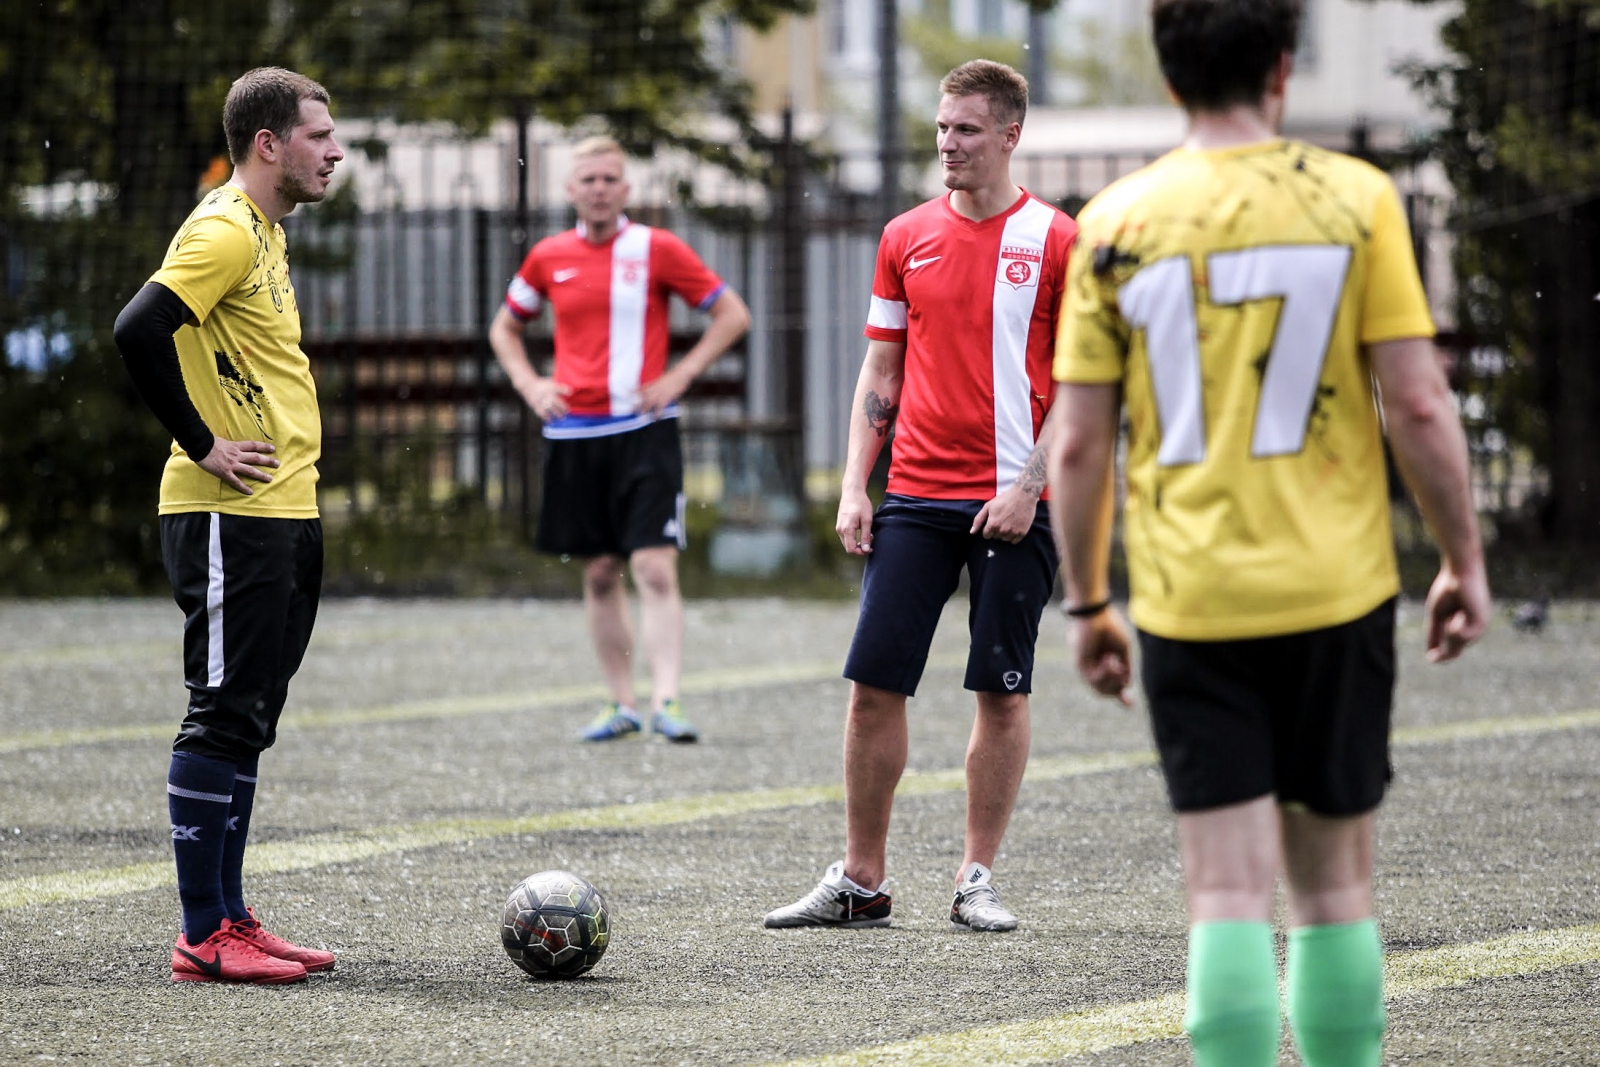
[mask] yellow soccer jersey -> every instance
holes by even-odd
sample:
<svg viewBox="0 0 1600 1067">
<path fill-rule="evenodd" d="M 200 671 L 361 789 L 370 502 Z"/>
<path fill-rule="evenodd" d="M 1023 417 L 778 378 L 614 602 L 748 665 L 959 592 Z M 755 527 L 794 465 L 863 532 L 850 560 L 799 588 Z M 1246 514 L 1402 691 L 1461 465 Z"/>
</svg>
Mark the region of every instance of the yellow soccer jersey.
<svg viewBox="0 0 1600 1067">
<path fill-rule="evenodd" d="M 1365 344 L 1434 334 L 1396 191 L 1385 175 L 1365 163 L 1299 142 L 1277 140 L 1228 150 L 1177 150 L 1103 191 L 1081 211 L 1079 251 L 1070 264 L 1054 372 L 1060 382 L 1120 383 L 1130 428 L 1124 532 L 1132 585 L 1131 617 L 1142 630 L 1177 640 L 1218 640 L 1275 635 L 1337 625 L 1367 613 L 1398 591 L 1380 424 Z"/>
<path fill-rule="evenodd" d="M 279 463 L 271 483 L 249 482 L 254 495 L 244 496 L 201 469 L 174 442 L 161 484 L 159 513 L 209 511 L 279 518 L 317 517 L 316 486 L 322 427 L 308 359 L 299 347 L 301 330 L 294 292 L 289 279 L 285 236 L 281 226 L 269 224 L 247 195 L 227 184 L 207 195 L 175 235 L 160 269 L 151 279 L 172 291 L 188 306 L 193 320 L 175 335 L 185 385 L 201 417 L 215 434 L 233 440 L 259 440 L 273 443 Z"/>
</svg>

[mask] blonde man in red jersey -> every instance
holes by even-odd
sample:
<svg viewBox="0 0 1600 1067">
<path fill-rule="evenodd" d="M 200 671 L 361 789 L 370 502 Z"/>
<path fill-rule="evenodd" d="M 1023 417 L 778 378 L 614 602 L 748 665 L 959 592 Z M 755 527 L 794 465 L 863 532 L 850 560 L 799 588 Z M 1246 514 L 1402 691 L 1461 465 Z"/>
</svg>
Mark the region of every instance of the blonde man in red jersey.
<svg viewBox="0 0 1600 1067">
<path fill-rule="evenodd" d="M 682 452 L 677 426 L 678 400 L 696 377 L 747 331 L 750 313 L 739 296 L 708 269 L 685 243 L 666 231 L 631 222 L 623 212 L 629 192 L 621 146 L 609 137 L 594 137 L 577 144 L 567 192 L 578 214 L 577 228 L 543 239 L 529 252 L 490 328 L 490 343 L 513 385 L 544 424 L 543 501 L 535 544 L 541 551 L 586 559 L 583 586 L 587 619 L 611 701 L 580 734 L 586 741 L 605 741 L 640 733 L 645 723 L 635 708 L 632 631 L 623 574 L 630 571 L 641 600 L 640 640 L 652 672 L 652 732 L 673 742 L 694 742 L 699 734 L 682 714 L 679 697 L 684 622 L 676 560 L 685 543 Z M 669 302 L 674 295 L 710 315 L 710 324 L 698 342 L 675 364 L 667 366 Z M 555 362 L 551 376 L 539 375 L 528 358 L 522 331 L 548 304 L 555 312 Z"/>
</svg>

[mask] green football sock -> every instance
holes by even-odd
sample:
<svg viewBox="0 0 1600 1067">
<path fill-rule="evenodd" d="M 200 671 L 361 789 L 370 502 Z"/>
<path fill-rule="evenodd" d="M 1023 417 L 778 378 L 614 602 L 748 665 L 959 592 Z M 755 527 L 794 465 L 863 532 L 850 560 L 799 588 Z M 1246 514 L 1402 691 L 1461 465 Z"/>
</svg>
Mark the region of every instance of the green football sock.
<svg viewBox="0 0 1600 1067">
<path fill-rule="evenodd" d="M 1190 929 L 1187 975 L 1188 1005 L 1184 1025 L 1191 1042 L 1196 1067 L 1273 1067 L 1277 1064 L 1281 1029 L 1276 961 L 1272 929 L 1267 922 L 1228 921 L 1198 923 Z"/>
<path fill-rule="evenodd" d="M 1303 927 L 1290 931 L 1287 957 L 1288 1013 L 1296 1044 L 1307 1067 L 1376 1067 L 1381 1061 L 1381 1046 L 1385 1023 L 1382 983 L 1382 951 L 1375 920 Z"/>
</svg>

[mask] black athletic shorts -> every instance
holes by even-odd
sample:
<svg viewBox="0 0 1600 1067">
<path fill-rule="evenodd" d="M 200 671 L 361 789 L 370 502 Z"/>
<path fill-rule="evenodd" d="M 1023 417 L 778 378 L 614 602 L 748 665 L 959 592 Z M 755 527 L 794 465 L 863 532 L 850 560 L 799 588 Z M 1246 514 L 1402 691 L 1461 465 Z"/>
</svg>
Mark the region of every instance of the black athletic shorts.
<svg viewBox="0 0 1600 1067">
<path fill-rule="evenodd" d="M 963 567 L 969 574 L 969 652 L 964 687 L 974 692 L 1029 693 L 1039 621 L 1054 584 L 1057 562 L 1046 505 L 1040 502 L 1030 532 L 1018 543 L 987 539 L 969 532 L 982 501 L 937 501 L 889 494 L 874 515 L 872 549 L 866 561 L 857 626 L 843 673 L 851 681 L 910 696 L 915 694 L 943 607 L 957 588 Z"/>
<path fill-rule="evenodd" d="M 542 505 L 534 545 L 542 552 L 588 558 L 604 555 L 626 556 L 639 549 L 670 545 L 682 550 L 686 545 L 682 450 L 676 418 L 658 420 L 638 429 L 602 437 L 544 440 Z"/>
<path fill-rule="evenodd" d="M 1140 631 L 1141 674 L 1171 804 L 1179 812 L 1200 811 L 1274 795 L 1281 804 L 1295 803 L 1325 817 L 1353 816 L 1377 808 L 1392 777 L 1388 743 L 1395 672 L 1395 603 L 1393 599 L 1353 622 L 1317 630 L 1265 638 L 1208 642 L 1171 640 Z"/>
<path fill-rule="evenodd" d="M 323 564 L 323 538 L 320 520 L 268 518 L 197 512 L 160 516 L 162 554 L 176 602 L 184 613 L 184 669 L 190 704 L 173 749 L 231 762 L 244 761 L 272 745 L 290 681 L 300 665 L 309 642 L 319 603 Z"/>
</svg>

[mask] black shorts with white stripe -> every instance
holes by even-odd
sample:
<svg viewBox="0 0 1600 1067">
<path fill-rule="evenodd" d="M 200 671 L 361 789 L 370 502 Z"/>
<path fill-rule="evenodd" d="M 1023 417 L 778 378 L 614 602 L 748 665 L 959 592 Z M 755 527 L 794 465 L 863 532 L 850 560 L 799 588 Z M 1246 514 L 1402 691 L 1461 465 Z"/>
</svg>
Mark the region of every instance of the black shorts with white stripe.
<svg viewBox="0 0 1600 1067">
<path fill-rule="evenodd" d="M 184 669 L 190 704 L 173 749 L 233 762 L 247 759 L 272 745 L 290 680 L 300 666 L 312 632 L 319 603 L 323 563 L 323 539 L 320 519 L 287 519 L 195 512 L 160 516 L 162 554 L 176 602 L 184 613 Z"/>
<path fill-rule="evenodd" d="M 542 505 L 534 545 L 541 552 L 585 558 L 607 555 L 626 556 L 639 549 L 666 546 L 686 548 L 682 450 L 677 419 L 662 419 L 641 428 L 603 436 L 544 440 Z"/>
</svg>

